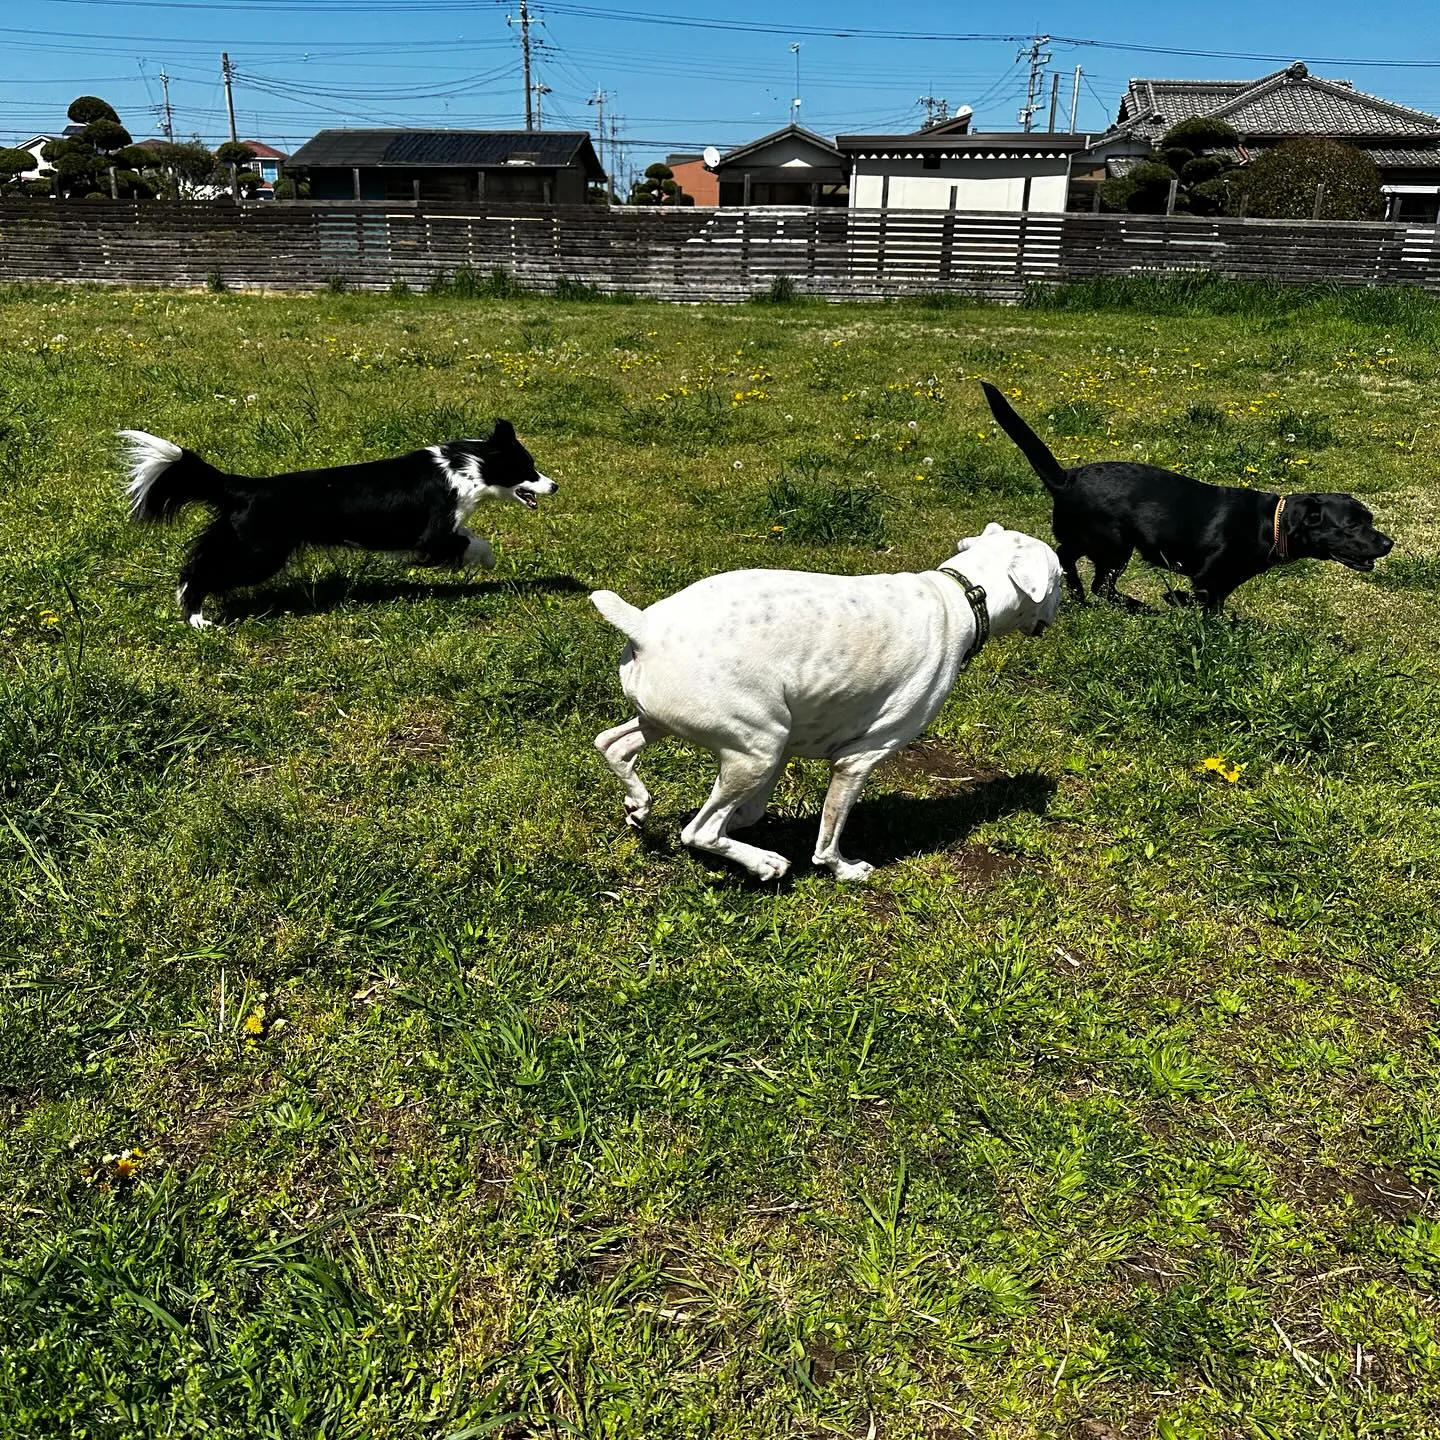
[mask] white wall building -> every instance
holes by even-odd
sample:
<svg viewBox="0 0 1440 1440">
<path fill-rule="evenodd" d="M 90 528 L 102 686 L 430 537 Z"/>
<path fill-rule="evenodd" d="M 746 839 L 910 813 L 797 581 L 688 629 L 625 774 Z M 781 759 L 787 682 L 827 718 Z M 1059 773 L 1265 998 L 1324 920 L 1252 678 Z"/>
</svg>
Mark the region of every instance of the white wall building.
<svg viewBox="0 0 1440 1440">
<path fill-rule="evenodd" d="M 1064 212 L 1072 157 L 1093 142 L 1089 135 L 1040 132 L 1005 134 L 920 134 L 891 136 L 838 136 L 836 144 L 851 162 L 849 201 L 851 209 L 904 209 L 1003 212 Z"/>
</svg>

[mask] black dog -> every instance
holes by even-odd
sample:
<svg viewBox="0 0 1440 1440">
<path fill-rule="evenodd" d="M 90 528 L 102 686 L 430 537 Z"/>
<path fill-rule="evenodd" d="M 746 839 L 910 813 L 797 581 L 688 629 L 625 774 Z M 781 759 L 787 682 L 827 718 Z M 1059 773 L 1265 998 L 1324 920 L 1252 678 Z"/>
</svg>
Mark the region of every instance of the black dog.
<svg viewBox="0 0 1440 1440">
<path fill-rule="evenodd" d="M 1135 604 L 1117 592 L 1116 581 L 1136 549 L 1147 563 L 1191 577 L 1195 597 L 1209 610 L 1218 610 L 1237 586 L 1280 563 L 1306 558 L 1331 559 L 1359 571 L 1368 571 L 1391 550 L 1394 541 L 1374 528 L 1372 513 L 1353 496 L 1336 493 L 1304 493 L 1283 497 L 1275 493 L 1212 485 L 1157 467 L 1126 461 L 1097 462 L 1066 470 L 993 385 L 981 382 L 996 422 L 1022 451 L 1054 499 L 1053 526 L 1059 557 L 1072 593 L 1084 604 L 1084 591 L 1077 568 L 1078 559 L 1089 558 L 1094 565 L 1093 593 L 1118 603 Z"/>
<path fill-rule="evenodd" d="M 483 501 L 508 500 L 535 510 L 540 496 L 555 493 L 557 483 L 540 473 L 508 420 L 500 419 L 487 439 L 461 439 L 389 459 L 250 478 L 220 471 L 189 450 L 142 431 L 119 432 L 129 449 L 131 518 L 137 521 L 168 522 L 191 502 L 211 507 L 215 517 L 194 541 L 181 571 L 177 599 L 186 622 L 197 629 L 209 626 L 201 611 L 206 596 L 262 582 L 276 574 L 296 551 L 309 546 L 358 548 L 412 554 L 420 564 L 492 567 L 495 561 L 490 545 L 464 529 L 472 510 Z"/>
</svg>

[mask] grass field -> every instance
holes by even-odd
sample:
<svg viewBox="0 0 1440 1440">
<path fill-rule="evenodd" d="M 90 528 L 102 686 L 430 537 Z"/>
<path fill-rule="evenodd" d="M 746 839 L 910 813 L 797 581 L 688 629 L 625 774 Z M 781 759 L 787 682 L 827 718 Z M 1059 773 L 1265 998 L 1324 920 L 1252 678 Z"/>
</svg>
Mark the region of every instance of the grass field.
<svg viewBox="0 0 1440 1440">
<path fill-rule="evenodd" d="M 469 1437 L 1331 1437 L 1440 1435 L 1440 1043 L 1435 994 L 1440 863 L 1440 500 L 1436 472 L 1440 305 L 1405 296 L 1293 297 L 1218 286 L 1192 295 L 1106 287 L 1034 307 L 779 304 L 692 308 L 515 297 L 0 292 L 0 955 L 0 1437 Z M 868 887 L 845 887 L 807 867 L 824 768 L 800 763 L 781 784 L 766 841 L 799 861 L 794 882 L 764 888 L 680 850 L 677 829 L 709 788 L 711 761 L 672 743 L 642 758 L 658 802 L 644 837 L 629 833 L 591 737 L 626 714 L 614 669 L 621 643 L 585 598 L 600 584 L 644 604 L 711 571 L 754 564 L 845 571 L 928 568 L 992 518 L 1048 537 L 1048 504 L 983 407 L 977 376 L 996 380 L 1066 459 L 1130 455 L 1231 483 L 1358 492 L 1398 544 L 1372 577 L 1307 562 L 1249 583 L 1223 618 L 1068 606 L 1044 639 L 996 642 L 963 679 L 930 736 L 873 778 L 846 834 L 849 854 L 884 864 Z M 172 596 L 186 531 L 129 527 L 109 432 L 139 425 L 241 470 L 354 460 L 472 432 L 507 414 L 562 492 L 533 516 L 513 506 L 476 515 L 501 557 L 493 576 L 449 577 L 366 556 L 321 556 L 211 612 L 223 629 L 183 629 Z M 1137 569 L 1127 588 L 1156 601 L 1160 577 Z"/>
</svg>

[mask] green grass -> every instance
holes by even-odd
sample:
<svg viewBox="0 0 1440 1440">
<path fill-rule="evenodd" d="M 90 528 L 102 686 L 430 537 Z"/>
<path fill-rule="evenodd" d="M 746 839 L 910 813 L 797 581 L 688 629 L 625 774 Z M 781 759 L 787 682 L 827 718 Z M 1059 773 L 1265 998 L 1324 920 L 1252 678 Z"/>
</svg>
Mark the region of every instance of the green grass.
<svg viewBox="0 0 1440 1440">
<path fill-rule="evenodd" d="M 263 297 L 14 288 L 0 302 L 0 1437 L 695 1437 L 1440 1436 L 1440 1073 L 1434 996 L 1440 872 L 1435 334 L 1418 299 L 1135 295 L 1100 288 L 1039 309 L 937 304 L 678 307 L 511 294 L 509 279 L 463 274 L 424 294 Z M 642 759 L 658 801 L 644 836 L 629 833 L 591 737 L 626 716 L 614 669 L 621 643 L 585 599 L 599 585 L 644 604 L 716 569 L 763 564 L 856 571 L 929 567 L 992 518 L 1047 536 L 1045 496 L 983 407 L 980 375 L 1011 393 L 1066 462 L 1127 455 L 1228 482 L 1360 492 L 1399 545 L 1372 578 L 1309 562 L 1252 581 L 1222 617 L 1068 608 L 1042 641 L 998 641 L 971 668 L 927 739 L 873 778 L 847 832 L 851 854 L 882 863 L 870 886 L 849 889 L 799 863 L 794 883 L 764 888 L 682 851 L 677 830 L 711 783 L 709 759 L 669 744 Z M 319 556 L 215 609 L 225 627 L 199 635 L 178 624 L 172 588 L 187 532 L 127 526 L 109 432 L 139 425 L 244 471 L 365 458 L 477 429 L 507 414 L 562 490 L 540 513 L 482 512 L 500 568 L 466 580 L 362 555 Z M 808 762 L 781 781 L 767 842 L 805 861 L 826 777 Z M 1165 581 L 1137 567 L 1126 588 L 1157 603 Z"/>
</svg>

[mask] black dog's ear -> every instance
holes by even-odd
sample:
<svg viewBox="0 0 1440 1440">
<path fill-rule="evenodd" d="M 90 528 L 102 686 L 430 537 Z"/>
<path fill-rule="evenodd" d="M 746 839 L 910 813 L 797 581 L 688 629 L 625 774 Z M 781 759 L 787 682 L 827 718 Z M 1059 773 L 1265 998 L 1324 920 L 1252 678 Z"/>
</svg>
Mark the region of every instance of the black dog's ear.
<svg viewBox="0 0 1440 1440">
<path fill-rule="evenodd" d="M 489 440 L 490 442 L 513 443 L 517 440 L 515 429 L 508 419 L 500 418 L 495 421 Z"/>
</svg>

